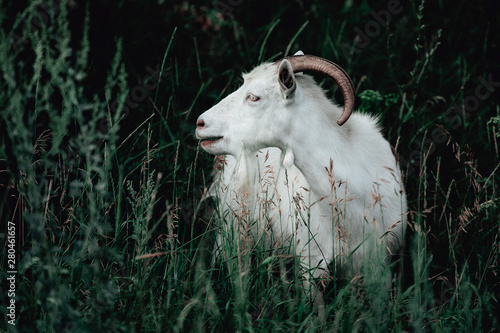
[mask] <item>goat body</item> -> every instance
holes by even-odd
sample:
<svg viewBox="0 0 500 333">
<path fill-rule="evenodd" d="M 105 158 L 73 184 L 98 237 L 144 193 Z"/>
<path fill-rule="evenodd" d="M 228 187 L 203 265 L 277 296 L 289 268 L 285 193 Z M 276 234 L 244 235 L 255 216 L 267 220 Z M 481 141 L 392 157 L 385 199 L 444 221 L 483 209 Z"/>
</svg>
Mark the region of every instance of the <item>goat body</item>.
<svg viewBox="0 0 500 333">
<path fill-rule="evenodd" d="M 404 237 L 406 225 L 406 200 L 397 159 L 389 143 L 384 139 L 374 117 L 354 112 L 348 121 L 341 108 L 333 104 L 310 76 L 299 73 L 286 58 L 278 63 L 264 63 L 243 76 L 244 82 L 242 86 L 199 117 L 196 134 L 205 150 L 215 155 L 227 155 L 222 166 L 216 168 L 215 181 L 208 193 L 218 198 L 219 212 L 226 212 L 240 219 L 243 215 L 257 221 L 255 235 L 271 234 L 266 246 L 273 247 L 279 242 L 293 242 L 295 251 L 315 278 L 320 276 L 328 263 L 334 261 L 339 268 L 348 272 L 358 272 L 364 260 L 372 260 L 378 252 L 384 257 L 398 249 Z M 229 230 L 231 221 L 224 229 Z"/>
</svg>

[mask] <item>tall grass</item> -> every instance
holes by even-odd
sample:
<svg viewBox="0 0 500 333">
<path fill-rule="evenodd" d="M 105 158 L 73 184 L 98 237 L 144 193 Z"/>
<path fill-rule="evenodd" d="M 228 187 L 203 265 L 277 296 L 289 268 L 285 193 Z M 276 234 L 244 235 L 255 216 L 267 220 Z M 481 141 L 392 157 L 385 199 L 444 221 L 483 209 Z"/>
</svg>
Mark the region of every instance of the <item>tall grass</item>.
<svg viewBox="0 0 500 333">
<path fill-rule="evenodd" d="M 216 6 L 210 8 L 187 4 L 141 4 L 148 15 L 176 23 L 151 36 L 144 31 L 112 35 L 104 52 L 96 38 L 98 13 L 93 4 L 76 6 L 70 1 L 56 1 L 52 7 L 32 0 L 21 11 L 6 5 L 0 12 L 1 131 L 0 152 L 1 201 L 0 205 L 1 235 L 7 236 L 7 220 L 16 223 L 16 326 L 2 319 L 1 330 L 27 332 L 82 332 L 297 331 L 493 331 L 498 328 L 500 203 L 498 199 L 498 99 L 494 93 L 475 111 L 467 112 L 467 96 L 474 96 L 478 76 L 486 77 L 497 69 L 489 54 L 494 24 L 478 45 L 467 44 L 467 52 L 450 61 L 442 50 L 453 45 L 453 32 L 470 42 L 459 23 L 453 21 L 443 30 L 435 16 L 442 8 L 435 4 L 402 2 L 405 9 L 362 49 L 347 49 L 355 44 L 354 27 L 363 27 L 371 18 L 368 12 L 385 8 L 386 2 L 332 5 L 316 3 L 306 10 L 287 3 L 279 10 L 268 10 L 265 22 L 255 23 L 251 3 L 244 3 L 221 16 Z M 379 115 L 387 137 L 399 149 L 409 203 L 409 230 L 403 250 L 391 264 L 392 286 L 389 294 L 385 290 L 387 270 L 346 280 L 331 278 L 318 282 L 324 293 L 325 309 L 320 316 L 302 283 L 303 268 L 288 248 L 270 250 L 237 220 L 214 210 L 216 206 L 201 199 L 209 183 L 212 159 L 201 151 L 192 137 L 196 116 L 233 89 L 238 74 L 257 62 L 300 49 L 346 64 L 359 88 L 359 109 Z M 226 218 L 236 230 L 222 236 L 222 254 L 215 262 L 212 258 L 216 230 Z M 122 13 L 141 12 L 133 0 L 122 10 L 109 4 L 116 17 L 126 16 L 117 29 L 126 29 L 136 21 Z M 469 6 L 465 0 L 441 5 L 460 14 Z M 150 43 L 139 66 L 135 60 L 143 38 Z M 7 251 L 1 258 L 0 279 L 7 284 Z M 7 319 L 8 294 L 2 293 L 2 316 Z M 456 119 L 445 113 L 456 105 L 463 111 Z M 304 21 L 293 23 L 289 15 L 304 12 Z M 473 61 L 484 58 L 484 65 Z"/>
</svg>

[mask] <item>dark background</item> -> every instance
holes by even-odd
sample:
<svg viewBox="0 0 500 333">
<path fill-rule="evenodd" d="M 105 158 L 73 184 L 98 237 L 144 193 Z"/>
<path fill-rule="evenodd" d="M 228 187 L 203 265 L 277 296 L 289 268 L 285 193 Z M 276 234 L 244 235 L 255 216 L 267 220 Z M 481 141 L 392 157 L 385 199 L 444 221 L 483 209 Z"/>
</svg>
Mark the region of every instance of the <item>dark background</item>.
<svg viewBox="0 0 500 333">
<path fill-rule="evenodd" d="M 498 226 L 499 208 L 497 191 L 499 158 L 497 143 L 498 124 L 491 119 L 499 114 L 500 91 L 499 36 L 500 10 L 494 1 L 426 1 L 421 11 L 420 2 L 400 0 L 401 12 L 391 15 L 387 25 L 371 32 L 370 27 L 377 26 L 373 13 L 382 13 L 392 1 L 232 1 L 84 1 L 67 1 L 71 49 L 79 49 L 82 38 L 84 22 L 88 17 L 90 49 L 87 76 L 82 83 L 87 95 L 81 96 L 82 100 L 92 100 L 92 93 L 103 97 L 110 68 L 119 44 L 127 75 L 128 95 L 125 116 L 121 122 L 118 141 L 125 146 L 117 156 L 116 170 L 121 168 L 130 180 L 140 181 L 139 169 L 144 160 L 144 144 L 151 141 L 153 147 L 149 169 L 164 173 L 157 195 L 179 205 L 179 239 L 186 242 L 205 231 L 206 223 L 196 223 L 193 217 L 204 189 L 209 185 L 213 157 L 199 151 L 194 132 L 197 117 L 241 84 L 240 73 L 249 71 L 260 62 L 276 60 L 299 50 L 334 61 L 347 70 L 355 85 L 358 95 L 357 105 L 360 110 L 379 116 L 384 134 L 400 154 L 410 209 L 410 225 L 419 224 L 426 231 L 429 254 L 432 259 L 430 275 L 435 292 L 439 295 L 444 286 L 455 285 L 460 268 L 467 267 L 471 281 L 488 288 L 498 296 L 498 249 Z M 27 40 L 15 37 L 37 28 L 37 22 L 19 21 L 19 15 L 29 6 L 29 1 L 4 2 L 1 9 L 3 35 L 12 39 L 19 71 L 29 75 L 31 66 L 36 60 Z M 15 183 L 20 181 L 19 171 L 6 122 L 2 119 L 0 125 L 2 140 L 2 188 L 8 189 L 0 213 L 2 220 L 17 215 L 15 205 L 19 196 Z M 468 111 L 469 104 L 481 82 L 478 78 L 490 79 L 497 84 L 489 95 Z M 329 94 L 341 103 L 341 93 L 327 80 L 317 77 Z M 50 126 L 50 119 L 41 117 L 33 129 L 36 138 Z M 42 13 L 47 6 L 58 7 L 61 1 L 48 1 L 33 5 L 32 10 Z M 480 261 L 492 253 L 494 257 L 490 269 L 480 271 Z M 151 132 L 137 131 L 138 125 L 150 119 Z M 151 89 L 143 89 L 152 77 L 162 80 Z M 407 248 L 404 253 L 407 272 L 411 271 L 411 259 Z M 163 213 L 163 207 L 156 207 L 153 214 L 157 220 Z M 407 239 L 410 245 L 414 229 L 410 226 Z M 122 217 L 130 213 L 130 207 L 124 204 Z M 106 124 L 100 123 L 96 131 L 106 131 Z M 359 30 L 370 36 L 368 43 Z M 413 281 L 410 275 L 405 283 L 410 286 Z M 59 97 L 55 94 L 52 101 L 57 105 Z M 449 248 L 453 248 L 454 257 L 450 256 Z"/>
</svg>

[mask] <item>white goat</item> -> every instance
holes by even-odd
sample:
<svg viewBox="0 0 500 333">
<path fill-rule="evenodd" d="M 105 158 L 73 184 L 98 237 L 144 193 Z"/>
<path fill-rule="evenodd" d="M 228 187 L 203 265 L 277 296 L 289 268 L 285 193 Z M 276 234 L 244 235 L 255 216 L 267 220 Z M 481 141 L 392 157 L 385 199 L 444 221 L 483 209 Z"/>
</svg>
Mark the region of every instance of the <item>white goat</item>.
<svg viewBox="0 0 500 333">
<path fill-rule="evenodd" d="M 399 248 L 404 237 L 406 226 L 406 200 L 397 159 L 389 143 L 384 139 L 374 118 L 365 114 L 351 113 L 354 106 L 354 88 L 348 75 L 338 66 L 324 59 L 299 53 L 274 63 L 264 63 L 243 76 L 244 82 L 242 86 L 199 117 L 197 123 L 196 135 L 205 151 L 215 155 L 228 155 L 216 165 L 214 183 L 208 193 L 218 198 L 219 208 L 226 218 L 225 232 L 230 232 L 234 220 L 258 220 L 253 232 L 256 237 L 268 234 L 266 246 L 271 247 L 291 240 L 294 244 L 295 252 L 315 278 L 319 277 L 330 262 L 335 261 L 336 266 L 348 274 L 360 271 L 362 260 L 374 261 L 376 252 L 385 257 Z M 311 77 L 300 73 L 307 70 L 320 72 L 333 78 L 342 89 L 345 101 L 344 111 L 329 100 Z M 228 218 L 228 212 L 237 219 Z M 217 241 L 220 246 L 220 233 Z"/>
</svg>

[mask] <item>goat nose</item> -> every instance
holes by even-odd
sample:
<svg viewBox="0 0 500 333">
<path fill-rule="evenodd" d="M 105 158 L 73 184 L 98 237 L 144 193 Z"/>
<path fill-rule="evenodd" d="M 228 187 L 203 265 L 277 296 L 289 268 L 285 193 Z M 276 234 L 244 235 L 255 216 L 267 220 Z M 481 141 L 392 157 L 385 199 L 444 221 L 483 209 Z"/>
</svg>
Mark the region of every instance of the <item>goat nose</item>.
<svg viewBox="0 0 500 333">
<path fill-rule="evenodd" d="M 197 126 L 197 129 L 203 129 L 205 125 L 205 123 L 203 119 L 198 119 L 196 126 Z"/>
</svg>

